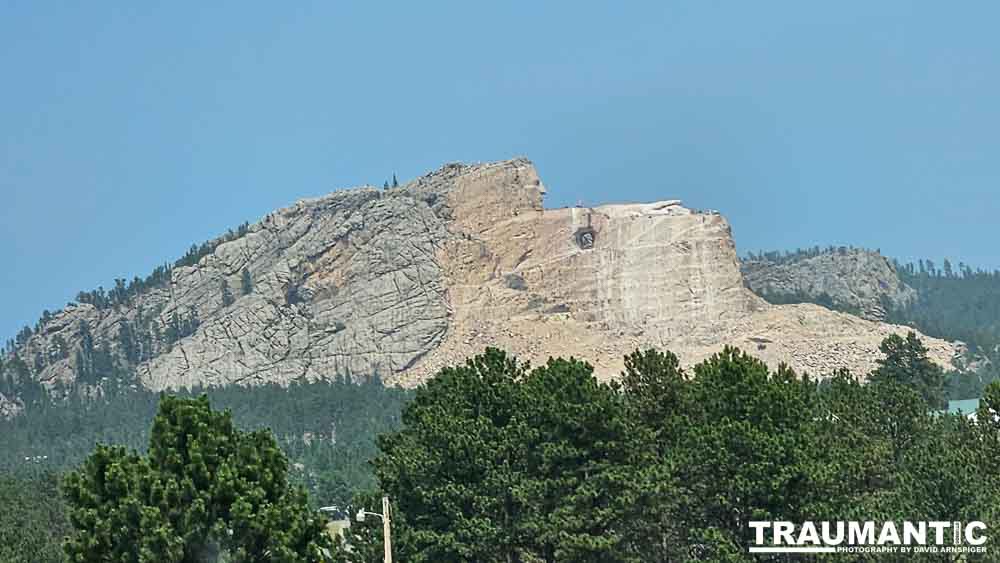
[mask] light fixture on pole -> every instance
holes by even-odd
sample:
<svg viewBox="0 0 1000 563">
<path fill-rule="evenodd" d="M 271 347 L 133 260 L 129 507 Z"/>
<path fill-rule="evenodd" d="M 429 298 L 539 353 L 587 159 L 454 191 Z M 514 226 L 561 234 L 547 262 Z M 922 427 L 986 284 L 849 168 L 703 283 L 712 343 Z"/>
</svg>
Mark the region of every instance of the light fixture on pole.
<svg viewBox="0 0 1000 563">
<path fill-rule="evenodd" d="M 392 563 L 392 557 L 390 533 L 390 512 L 388 496 L 382 496 L 382 513 L 369 512 L 362 509 L 357 512 L 356 519 L 359 522 L 364 522 L 366 516 L 376 516 L 381 518 L 383 525 L 384 547 L 384 563 Z"/>
</svg>

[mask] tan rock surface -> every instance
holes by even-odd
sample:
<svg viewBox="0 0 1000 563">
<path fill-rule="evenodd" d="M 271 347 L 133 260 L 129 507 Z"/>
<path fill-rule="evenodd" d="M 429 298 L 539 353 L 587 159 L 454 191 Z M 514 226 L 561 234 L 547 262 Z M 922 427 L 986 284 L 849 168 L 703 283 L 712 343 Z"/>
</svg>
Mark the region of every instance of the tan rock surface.
<svg viewBox="0 0 1000 563">
<path fill-rule="evenodd" d="M 880 342 L 890 333 L 906 334 L 909 328 L 870 321 L 812 305 L 770 306 L 744 287 L 729 225 L 719 213 L 690 211 L 676 201 L 545 210 L 539 204 L 544 191 L 533 169 L 506 168 L 506 178 L 494 169 L 486 181 L 460 183 L 450 195 L 457 218 L 449 228 L 461 236 L 439 253 L 446 275 L 453 314 L 447 340 L 398 380 L 411 385 L 487 346 L 499 346 L 538 364 L 550 356 L 577 356 L 593 363 L 598 374 L 610 378 L 621 371 L 624 355 L 637 348 L 653 346 L 672 350 L 689 366 L 720 350 L 726 344 L 737 345 L 775 366 L 785 362 L 798 371 L 821 375 L 843 366 L 860 375 L 874 369 Z M 949 366 L 958 346 L 923 336 L 934 360 Z M 495 203 L 505 185 L 523 204 Z M 594 248 L 581 248 L 576 234 L 593 231 Z"/>
<path fill-rule="evenodd" d="M 671 349 L 687 364 L 697 362 L 731 342 L 774 364 L 784 361 L 800 371 L 822 374 L 841 366 L 863 374 L 875 364 L 878 344 L 886 334 L 907 330 L 807 305 L 771 307 L 744 287 L 729 225 L 719 213 L 691 211 L 676 201 L 545 210 L 542 203 L 545 190 L 532 163 L 522 158 L 503 162 L 471 166 L 452 164 L 391 191 L 366 187 L 339 191 L 271 213 L 240 237 L 220 245 L 193 266 L 174 268 L 169 284 L 146 291 L 126 306 L 100 310 L 90 305 L 73 305 L 59 312 L 20 351 L 26 359 L 41 355 L 48 359 L 36 377 L 47 382 L 73 380 L 82 322 L 117 354 L 120 323 L 134 322 L 138 314 L 152 315 L 163 330 L 173 314 L 196 314 L 201 323 L 194 333 L 136 366 L 142 383 L 155 389 L 195 385 L 218 385 L 367 376 L 376 372 L 386 381 L 412 385 L 490 345 L 503 348 L 538 363 L 550 356 L 576 356 L 592 362 L 601 376 L 611 377 L 621 369 L 623 354 L 647 345 Z M 957 348 L 952 344 L 924 337 L 936 360 L 947 365 Z M 240 276 L 245 268 L 253 273 L 254 292 L 239 296 Z M 235 302 L 225 307 L 219 290 L 223 279 L 237 293 Z M 56 336 L 70 348 L 67 355 L 54 354 Z"/>
</svg>

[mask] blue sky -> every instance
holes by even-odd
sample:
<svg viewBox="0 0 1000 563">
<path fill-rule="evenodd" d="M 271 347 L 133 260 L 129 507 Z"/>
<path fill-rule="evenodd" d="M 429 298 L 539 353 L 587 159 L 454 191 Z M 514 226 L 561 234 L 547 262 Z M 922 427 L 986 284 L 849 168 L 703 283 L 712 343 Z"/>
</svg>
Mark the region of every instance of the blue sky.
<svg viewBox="0 0 1000 563">
<path fill-rule="evenodd" d="M 549 205 L 680 198 L 690 207 L 718 209 L 731 220 L 740 251 L 831 244 L 869 246 L 900 258 L 945 257 L 979 266 L 1000 267 L 997 219 L 1000 214 L 1000 4 L 993 2 L 495 2 L 268 2 L 72 3 L 8 0 L 0 8 L 0 307 L 0 335 L 8 336 L 47 308 L 55 310 L 81 291 L 138 274 L 182 254 L 188 246 L 303 197 L 363 183 L 379 184 L 394 173 L 406 180 L 450 161 L 489 161 L 524 155 L 534 160 L 549 189 Z"/>
</svg>

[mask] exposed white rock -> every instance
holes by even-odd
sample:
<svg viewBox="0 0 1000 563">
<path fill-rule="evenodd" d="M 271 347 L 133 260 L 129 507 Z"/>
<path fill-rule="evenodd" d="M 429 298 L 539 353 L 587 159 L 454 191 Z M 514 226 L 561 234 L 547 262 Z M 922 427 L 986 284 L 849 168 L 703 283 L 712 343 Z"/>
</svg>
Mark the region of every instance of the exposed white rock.
<svg viewBox="0 0 1000 563">
<path fill-rule="evenodd" d="M 621 369 L 622 355 L 645 345 L 671 349 L 690 365 L 729 343 L 741 345 L 772 363 L 786 362 L 796 369 L 822 374 L 842 365 L 863 374 L 878 357 L 877 343 L 889 333 L 907 330 L 809 306 L 770 306 L 745 288 L 728 222 L 716 212 L 695 212 L 675 201 L 545 210 L 542 204 L 545 189 L 532 163 L 522 159 L 472 166 L 451 164 L 398 188 L 383 190 L 366 187 L 339 191 L 270 213 L 239 238 L 220 244 L 193 266 L 174 268 L 170 283 L 141 293 L 129 306 L 100 310 L 90 305 L 73 305 L 59 312 L 19 351 L 25 359 L 43 354 L 45 367 L 35 376 L 48 383 L 73 380 L 82 322 L 117 355 L 120 324 L 153 315 L 157 330 L 164 331 L 173 316 L 195 315 L 201 321 L 195 332 L 137 366 L 141 382 L 154 389 L 199 385 L 221 385 L 379 375 L 388 382 L 415 383 L 487 346 L 501 346 L 537 363 L 550 355 L 572 355 L 593 361 L 599 373 L 609 377 Z M 949 343 L 924 338 L 938 362 L 947 363 L 957 348 Z M 239 291 L 244 268 L 252 274 L 254 290 L 246 296 Z M 225 280 L 236 300 L 225 306 L 220 289 Z M 57 352 L 56 335 L 69 349 Z"/>
</svg>

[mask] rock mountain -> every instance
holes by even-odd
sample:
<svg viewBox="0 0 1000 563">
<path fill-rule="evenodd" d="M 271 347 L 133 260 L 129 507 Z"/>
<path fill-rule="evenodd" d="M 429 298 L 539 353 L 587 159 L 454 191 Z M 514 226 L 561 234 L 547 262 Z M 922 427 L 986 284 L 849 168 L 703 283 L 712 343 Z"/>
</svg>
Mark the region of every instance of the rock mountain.
<svg viewBox="0 0 1000 563">
<path fill-rule="evenodd" d="M 860 316 L 874 320 L 886 319 L 887 308 L 905 308 L 916 300 L 918 292 L 901 281 L 895 267 L 891 261 L 877 252 L 859 249 L 840 248 L 800 254 L 786 258 L 772 258 L 762 257 L 742 261 L 741 268 L 747 287 L 770 302 L 796 301 L 827 302 L 832 308 L 855 312 Z"/>
<path fill-rule="evenodd" d="M 50 385 L 75 379 L 95 349 L 135 372 L 141 383 L 153 389 L 368 376 L 377 372 L 387 383 L 415 384 L 488 345 L 498 346 L 538 363 L 552 354 L 590 359 L 600 376 L 613 376 L 622 366 L 622 355 L 638 347 L 654 346 L 673 350 L 689 365 L 730 344 L 744 347 L 773 365 L 783 361 L 800 371 L 821 374 L 842 366 L 862 374 L 873 367 L 884 336 L 909 330 L 812 305 L 770 305 L 745 286 L 729 224 L 718 212 L 687 209 L 678 201 L 552 209 L 543 208 L 544 186 L 530 161 L 519 159 L 480 165 L 451 164 L 395 189 L 365 187 L 342 190 L 273 212 L 235 236 L 218 240 L 196 263 L 172 267 L 162 279 L 114 306 L 75 303 L 52 315 L 16 350 L 36 378 Z M 956 352 L 955 344 L 924 337 L 935 360 L 947 365 Z M 131 339 L 138 326 L 153 335 L 137 346 Z M 198 319 L 178 333 L 178 319 Z M 173 330 L 174 337 L 164 344 L 161 336 Z M 253 284 L 245 293 L 239 289 L 246 280 Z M 750 266 L 748 279 L 758 280 Z"/>
</svg>

